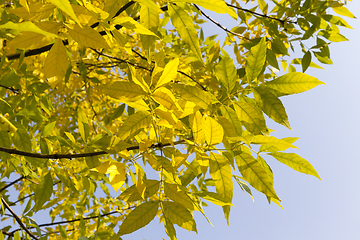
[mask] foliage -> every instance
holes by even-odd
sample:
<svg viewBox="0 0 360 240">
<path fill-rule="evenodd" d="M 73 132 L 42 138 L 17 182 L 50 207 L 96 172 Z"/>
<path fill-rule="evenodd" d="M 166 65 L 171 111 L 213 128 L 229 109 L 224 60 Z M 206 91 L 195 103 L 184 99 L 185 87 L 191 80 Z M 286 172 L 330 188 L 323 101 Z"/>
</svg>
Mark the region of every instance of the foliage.
<svg viewBox="0 0 360 240">
<path fill-rule="evenodd" d="M 296 154 L 289 152 L 297 138 L 276 139 L 266 125 L 265 116 L 291 130 L 288 117 L 280 97 L 304 92 L 324 83 L 304 73 L 309 67 L 320 68 L 314 61 L 331 65 L 329 43 L 348 40 L 339 32 L 339 27 L 351 28 L 341 16 L 354 17 L 340 0 L 249 0 L 225 2 L 221 0 L 175 0 L 171 1 L 127 0 L 23 0 L 1 1 L 0 15 L 1 55 L 0 89 L 0 174 L 1 210 L 2 221 L 11 218 L 16 223 L 1 228 L 0 239 L 22 239 L 118 239 L 143 227 L 157 217 L 161 220 L 170 239 L 177 239 L 174 224 L 190 231 L 197 231 L 192 211 L 199 211 L 205 216 L 204 207 L 210 202 L 222 207 L 227 221 L 233 204 L 233 183 L 237 182 L 241 189 L 252 195 L 249 185 L 266 196 L 269 201 L 280 205 L 280 198 L 275 191 L 273 172 L 265 160 L 270 156 L 297 171 L 320 178 L 310 163 Z M 206 21 L 227 34 L 221 45 L 217 35 L 209 36 L 202 24 Z M 214 18 L 227 16 L 237 21 L 237 25 L 230 30 L 207 14 L 212 11 Z M 40 210 L 46 210 L 52 219 L 51 223 L 42 223 L 37 215 Z M 20 216 L 12 207 L 22 205 Z M 299 58 L 290 58 L 295 49 Z"/>
</svg>

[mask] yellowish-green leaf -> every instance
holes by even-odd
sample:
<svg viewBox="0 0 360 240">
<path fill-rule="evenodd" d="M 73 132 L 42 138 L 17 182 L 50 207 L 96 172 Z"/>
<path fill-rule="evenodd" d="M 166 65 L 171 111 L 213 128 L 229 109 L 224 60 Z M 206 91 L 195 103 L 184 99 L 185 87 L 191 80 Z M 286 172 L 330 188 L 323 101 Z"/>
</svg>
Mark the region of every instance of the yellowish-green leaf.
<svg viewBox="0 0 360 240">
<path fill-rule="evenodd" d="M 332 8 L 334 12 L 340 15 L 352 18 L 356 18 L 347 8 L 343 6 L 338 6 L 340 7 L 334 7 Z"/>
<path fill-rule="evenodd" d="M 47 201 L 49 201 L 53 191 L 53 180 L 50 172 L 48 172 L 41 180 L 35 191 L 35 203 L 34 210 L 37 211 L 41 209 Z"/>
<path fill-rule="evenodd" d="M 142 204 L 138 206 L 132 211 L 129 213 L 121 225 L 118 233 L 119 235 L 123 235 L 131 233 L 145 226 L 151 222 L 157 214 L 159 205 L 159 201 L 150 201 Z"/>
<path fill-rule="evenodd" d="M 17 131 L 17 128 L 5 117 L 1 114 L 0 115 L 0 131 L 4 131 L 13 133 Z"/>
<path fill-rule="evenodd" d="M 244 182 L 241 180 L 239 180 L 244 178 L 237 176 L 233 175 L 233 176 L 238 184 L 242 190 L 247 192 L 251 197 L 254 203 L 254 198 L 252 194 L 251 190 L 248 186 L 246 182 Z"/>
<path fill-rule="evenodd" d="M 162 11 L 159 6 L 160 5 L 157 5 L 154 1 L 150 0 L 136 0 L 136 2 L 140 3 L 141 6 L 145 6 L 149 8 L 150 10 L 151 11 L 161 13 Z"/>
<path fill-rule="evenodd" d="M 131 80 L 138 85 L 146 92 L 150 92 L 150 89 L 148 83 L 146 83 L 142 76 L 139 73 L 134 67 L 129 64 L 128 63 L 128 67 L 130 71 L 129 77 L 131 77 Z"/>
<path fill-rule="evenodd" d="M 130 29 L 139 34 L 143 34 L 147 35 L 158 36 L 144 26 L 133 19 L 134 18 L 128 17 L 118 17 L 113 20 L 114 25 L 115 24 L 118 24 L 123 26 L 128 29 Z"/>
<path fill-rule="evenodd" d="M 241 136 L 242 132 L 242 126 L 240 120 L 239 120 L 237 115 L 235 111 L 231 108 L 227 106 L 223 105 L 222 105 L 220 109 L 223 116 L 227 119 L 228 119 L 235 129 L 238 136 Z"/>
<path fill-rule="evenodd" d="M 44 65 L 44 69 L 43 69 L 45 76 L 49 78 L 55 76 L 60 79 L 64 77 L 70 62 L 67 55 L 65 47 L 60 39 L 56 39 L 55 43 L 51 48 L 46 58 Z"/>
<path fill-rule="evenodd" d="M 210 174 L 212 178 L 215 182 L 216 191 L 220 196 L 224 198 L 226 202 L 230 203 L 232 202 L 233 192 L 233 186 L 231 168 L 230 164 L 226 158 L 224 156 L 211 152 L 210 155 Z"/>
<path fill-rule="evenodd" d="M 265 37 L 263 37 L 258 44 L 254 46 L 250 49 L 250 53 L 247 58 L 246 61 L 245 71 L 247 80 L 250 82 L 256 78 L 257 78 L 263 69 L 266 59 L 266 49 L 267 49 L 266 45 L 266 41 Z"/>
<path fill-rule="evenodd" d="M 165 217 L 164 216 L 164 221 L 165 231 L 168 236 L 170 239 L 171 240 L 177 240 L 176 235 L 176 231 L 173 225 L 169 219 Z"/>
<path fill-rule="evenodd" d="M 235 19 L 239 18 L 238 17 L 235 11 L 227 6 L 225 1 L 221 0 L 179 0 L 175 0 L 171 2 L 185 2 L 199 5 L 204 8 L 215 12 L 218 13 L 223 14 L 227 13 L 228 14 Z"/>
<path fill-rule="evenodd" d="M 104 5 L 103 11 L 109 13 L 109 19 L 114 17 L 117 12 L 121 7 L 125 5 L 126 1 L 124 0 L 107 0 Z"/>
<path fill-rule="evenodd" d="M 29 4 L 30 14 L 26 7 L 20 7 L 10 10 L 9 12 L 13 13 L 26 21 L 34 21 L 41 20 L 45 18 L 47 18 L 52 14 L 53 14 L 55 6 L 50 4 L 33 3 Z"/>
<path fill-rule="evenodd" d="M 258 87 L 254 89 L 253 93 L 256 101 L 258 105 L 264 113 L 276 122 L 285 126 L 290 129 L 291 129 L 288 119 L 288 117 L 284 107 L 280 99 L 268 89 L 264 87 Z"/>
<path fill-rule="evenodd" d="M 163 214 L 164 212 L 165 217 L 169 219 L 173 224 L 176 224 L 181 227 L 190 231 L 194 231 L 197 232 L 196 225 L 192 215 L 188 209 L 187 209 L 182 205 L 180 203 L 167 201 L 163 201 L 162 204 Z"/>
<path fill-rule="evenodd" d="M 234 157 L 237 164 L 240 172 L 245 180 L 252 186 L 257 190 L 263 193 L 268 196 L 272 197 L 279 200 L 279 199 L 273 187 L 273 181 L 267 173 L 263 166 L 253 157 L 249 154 L 245 153 L 242 153 Z"/>
<path fill-rule="evenodd" d="M 169 5 L 169 12 L 173 26 L 174 26 L 181 37 L 190 47 L 190 48 L 195 55 L 198 59 L 200 61 L 203 63 L 202 54 L 200 48 L 199 40 L 197 31 L 196 30 L 193 23 L 193 19 L 188 15 L 188 13 L 181 8 L 176 5 L 170 4 Z"/>
<path fill-rule="evenodd" d="M 174 59 L 167 63 L 161 76 L 157 83 L 155 88 L 158 88 L 163 86 L 174 80 L 177 74 L 177 71 L 179 63 L 179 59 L 177 58 Z"/>
<path fill-rule="evenodd" d="M 230 137 L 238 137 L 238 136 L 234 127 L 228 119 L 224 117 L 220 116 L 218 116 L 217 119 L 218 122 L 222 127 L 224 131 L 225 136 Z"/>
<path fill-rule="evenodd" d="M 175 202 L 179 203 L 186 208 L 190 210 L 195 210 L 194 205 L 192 201 L 188 195 L 183 191 L 179 190 L 180 185 L 179 187 L 177 184 L 173 184 L 167 183 L 165 181 L 164 189 L 165 195 Z"/>
<path fill-rule="evenodd" d="M 220 206 L 233 205 L 230 201 L 229 203 L 224 197 L 217 193 L 211 192 L 203 192 L 199 193 L 196 193 L 196 195 L 202 198 L 215 204 Z"/>
<path fill-rule="evenodd" d="M 274 90 L 275 90 L 277 96 L 280 96 L 300 93 L 311 89 L 319 85 L 324 83 L 320 81 L 316 78 L 303 73 L 295 72 L 291 73 L 289 73 L 282 76 L 271 81 L 267 82 L 263 85 Z"/>
<path fill-rule="evenodd" d="M 317 172 L 311 164 L 306 160 L 298 155 L 294 153 L 289 153 L 276 152 L 272 153 L 268 153 L 280 162 L 290 167 L 299 172 L 314 176 L 320 179 L 320 177 Z"/>
<path fill-rule="evenodd" d="M 144 5 L 141 5 L 140 14 L 141 18 L 140 19 L 140 23 L 147 29 L 148 29 L 153 32 L 156 33 L 159 25 L 159 13 L 160 12 L 151 10 L 148 6 Z M 151 64 L 151 61 L 153 53 L 155 49 L 155 45 L 156 37 L 151 35 L 142 35 L 140 36 L 142 47 L 145 51 L 146 56 L 148 60 L 149 64 Z"/>
<path fill-rule="evenodd" d="M 99 89 L 105 94 L 113 98 L 118 99 L 121 101 L 134 101 L 140 100 L 140 99 L 145 93 L 140 86 L 132 82 L 118 81 L 114 82 L 112 82 L 107 84 L 98 86 Z"/>
<path fill-rule="evenodd" d="M 216 98 L 211 95 L 211 93 L 205 91 L 195 86 L 186 85 L 180 84 L 172 84 L 171 86 L 174 90 L 180 94 L 182 98 L 188 101 L 194 102 L 196 105 L 204 109 L 206 109 L 214 102 L 213 98 Z"/>
<path fill-rule="evenodd" d="M 70 0 L 49 0 L 50 2 L 59 8 L 67 14 L 77 23 L 81 26 L 80 22 L 76 15 L 75 14 L 73 9 L 69 1 Z"/>
<path fill-rule="evenodd" d="M 202 119 L 202 123 L 203 123 L 202 127 L 205 137 L 206 142 L 210 145 L 215 145 L 221 143 L 223 139 L 224 133 L 224 131 L 221 125 L 214 119 L 208 116 L 204 116 Z"/>
<path fill-rule="evenodd" d="M 94 48 L 109 48 L 109 46 L 106 42 L 104 38 L 96 31 L 90 27 L 89 26 L 85 26 L 81 27 L 77 25 L 75 25 L 73 29 L 68 28 L 68 31 L 70 35 L 75 41 L 84 46 Z"/>
<path fill-rule="evenodd" d="M 28 21 L 19 23 L 14 23 L 9 21 L 7 23 L 0 25 L 0 29 L 12 29 L 16 30 L 20 32 L 24 32 L 25 31 L 38 33 L 43 35 L 48 36 L 56 37 L 58 36 L 54 34 L 43 30 L 37 26 L 33 23 Z"/>
<path fill-rule="evenodd" d="M 259 111 L 251 104 L 247 102 L 243 101 L 237 101 L 239 102 L 234 102 L 234 106 L 238 117 L 239 119 L 248 131 L 256 135 L 261 135 L 259 134 L 268 135 L 268 131 L 263 114 Z"/>
<path fill-rule="evenodd" d="M 215 74 L 217 78 L 223 85 L 226 89 L 228 93 L 232 93 L 231 92 L 235 86 L 235 83 L 237 79 L 237 75 L 235 66 L 232 59 L 228 56 L 224 56 L 216 66 L 215 69 Z"/>
<path fill-rule="evenodd" d="M 164 107 L 169 110 L 179 110 L 180 107 L 179 106 L 176 102 L 175 96 L 174 96 L 170 90 L 164 87 L 161 87 L 157 89 L 152 95 L 153 98 Z"/>
<path fill-rule="evenodd" d="M 271 136 L 267 136 L 257 135 L 253 137 L 251 141 L 254 144 L 265 145 L 275 147 L 279 151 L 283 151 L 289 148 L 294 148 L 298 149 L 299 148 L 293 145 L 289 142 L 281 139 L 276 139 L 278 138 Z"/>
<path fill-rule="evenodd" d="M 151 122 L 151 116 L 148 112 L 142 111 L 138 111 L 129 117 L 123 124 L 119 129 L 118 133 L 118 137 L 124 140 L 128 137 L 137 132 L 137 131 L 149 126 Z"/>
</svg>

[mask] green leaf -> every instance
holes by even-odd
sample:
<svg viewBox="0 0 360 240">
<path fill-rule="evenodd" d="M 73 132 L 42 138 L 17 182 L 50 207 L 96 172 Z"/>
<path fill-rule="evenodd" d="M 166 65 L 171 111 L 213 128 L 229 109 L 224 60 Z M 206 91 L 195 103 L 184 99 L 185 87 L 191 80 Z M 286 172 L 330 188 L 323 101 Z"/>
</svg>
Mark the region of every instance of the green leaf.
<svg viewBox="0 0 360 240">
<path fill-rule="evenodd" d="M 291 129 L 288 119 L 288 117 L 284 107 L 280 99 L 274 94 L 271 91 L 264 87 L 258 87 L 254 89 L 253 93 L 256 101 L 263 112 L 270 118 L 276 122 L 285 126 L 290 129 Z"/>
<path fill-rule="evenodd" d="M 55 121 L 53 122 L 52 122 L 46 125 L 43 130 L 42 134 L 43 136 L 47 136 L 50 135 L 54 128 L 56 124 L 56 121 Z"/>
<path fill-rule="evenodd" d="M 276 95 L 279 96 L 294 94 L 297 94 L 311 89 L 319 85 L 324 83 L 320 81 L 316 78 L 303 73 L 295 72 L 291 73 L 289 73 L 282 76 L 271 81 L 266 82 L 263 86 L 265 86 L 272 89 L 276 91 Z"/>
<path fill-rule="evenodd" d="M 169 219 L 173 224 L 176 224 L 181 227 L 190 231 L 192 231 L 197 232 L 196 225 L 192 215 L 188 209 L 187 209 L 182 205 L 176 202 L 164 201 L 162 203 L 163 214 L 164 212 L 165 217 Z"/>
<path fill-rule="evenodd" d="M 228 202 L 231 203 L 233 195 L 233 186 L 231 168 L 230 164 L 228 161 L 224 156 L 210 152 L 210 174 L 212 178 L 215 182 L 216 192 Z"/>
<path fill-rule="evenodd" d="M 159 201 L 150 201 L 142 204 L 138 206 L 132 211 L 129 213 L 121 225 L 118 233 L 119 235 L 123 235 L 131 233 L 145 226 L 151 222 L 157 214 L 159 205 Z"/>
<path fill-rule="evenodd" d="M 182 98 L 188 101 L 194 102 L 196 105 L 204 109 L 207 109 L 212 103 L 214 98 L 216 98 L 211 95 L 211 93 L 205 91 L 195 86 L 186 85 L 180 84 L 172 84 L 171 86 L 174 90 L 180 94 Z"/>
<path fill-rule="evenodd" d="M 28 152 L 31 152 L 32 147 L 30 138 L 28 134 L 25 130 L 19 128 L 14 134 L 13 138 L 13 142 L 17 149 Z"/>
<path fill-rule="evenodd" d="M 199 61 L 203 62 L 202 55 L 199 42 L 198 34 L 194 26 L 192 18 L 181 8 L 176 5 L 172 4 L 169 4 L 169 12 L 173 26 L 174 26 L 181 37 L 190 47 L 190 48 L 194 54 L 195 54 Z"/>
<path fill-rule="evenodd" d="M 227 6 L 225 1 L 221 0 L 174 0 L 171 2 L 185 2 L 199 5 L 204 8 L 221 14 L 227 13 L 228 14 L 235 19 L 239 18 L 238 17 L 235 11 Z"/>
<path fill-rule="evenodd" d="M 36 211 L 40 210 L 47 201 L 50 200 L 53 190 L 53 182 L 52 177 L 50 172 L 48 172 L 41 180 L 35 191 L 35 201 L 34 210 Z"/>
<path fill-rule="evenodd" d="M 273 197 L 274 198 L 280 200 L 277 195 L 273 187 L 273 182 L 271 178 L 267 173 L 264 167 L 253 157 L 249 154 L 245 153 L 240 154 L 235 156 L 235 160 L 239 170 L 242 175 L 247 182 L 257 190 L 263 193 L 267 196 Z"/>
<path fill-rule="evenodd" d="M 265 119 L 262 113 L 257 110 L 253 105 L 247 102 L 243 101 L 237 101 L 239 102 L 234 102 L 234 106 L 238 117 L 247 130 L 251 132 L 256 135 L 262 134 L 264 135 L 268 135 L 268 128 L 267 130 Z"/>
<path fill-rule="evenodd" d="M 73 9 L 69 1 L 70 0 L 49 0 L 50 2 L 59 8 L 71 17 L 77 23 L 81 26 L 80 22 L 76 15 L 75 14 Z"/>
<path fill-rule="evenodd" d="M 202 121 L 203 124 L 202 127 L 205 137 L 206 142 L 210 145 L 215 145 L 221 143 L 223 139 L 224 133 L 224 131 L 222 127 L 217 121 L 212 118 L 208 116 L 203 116 Z"/>
<path fill-rule="evenodd" d="M 142 111 L 137 111 L 137 112 L 130 116 L 123 124 L 119 129 L 118 133 L 118 137 L 124 140 L 139 130 L 149 126 L 151 122 L 151 116 L 148 112 Z"/>
<path fill-rule="evenodd" d="M 145 93 L 140 86 L 132 82 L 119 81 L 115 81 L 107 84 L 98 86 L 99 89 L 105 94 L 113 98 L 118 99 L 121 101 L 136 101 L 140 99 L 141 97 L 145 95 Z"/>
<path fill-rule="evenodd" d="M 304 55 L 301 62 L 302 66 L 302 71 L 305 72 L 310 65 L 311 61 L 311 52 L 309 51 L 307 51 Z"/>
<path fill-rule="evenodd" d="M 266 41 L 265 37 L 261 39 L 259 43 L 251 48 L 248 56 L 246 62 L 245 70 L 247 79 L 250 82 L 256 78 L 257 78 L 260 73 L 261 73 L 266 60 L 266 49 L 267 49 L 266 45 Z"/>
<path fill-rule="evenodd" d="M 280 70 L 279 66 L 278 61 L 275 54 L 271 49 L 267 49 L 266 54 L 266 59 L 269 64 L 273 67 L 279 70 Z"/>
<path fill-rule="evenodd" d="M 228 56 L 224 56 L 216 66 L 215 69 L 215 74 L 217 78 L 223 85 L 226 89 L 228 93 L 232 93 L 231 92 L 235 86 L 235 83 L 237 79 L 237 71 L 234 64 L 232 59 Z"/>
<path fill-rule="evenodd" d="M 165 195 L 175 202 L 179 203 L 185 207 L 186 208 L 192 210 L 194 210 L 194 205 L 192 201 L 188 195 L 183 191 L 179 190 L 180 185 L 179 187 L 177 184 L 173 184 L 167 183 L 165 181 L 164 189 Z"/>
<path fill-rule="evenodd" d="M 320 177 L 316 171 L 310 163 L 306 160 L 298 155 L 294 153 L 289 153 L 276 152 L 272 153 L 268 153 L 280 162 L 290 167 L 299 172 L 314 176 L 320 179 Z"/>
</svg>

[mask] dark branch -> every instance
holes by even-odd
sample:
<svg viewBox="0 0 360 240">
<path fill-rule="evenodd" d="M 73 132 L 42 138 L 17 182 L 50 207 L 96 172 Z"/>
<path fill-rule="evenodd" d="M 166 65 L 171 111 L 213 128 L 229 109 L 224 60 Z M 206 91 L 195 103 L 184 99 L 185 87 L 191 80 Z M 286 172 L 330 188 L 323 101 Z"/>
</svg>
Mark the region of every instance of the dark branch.
<svg viewBox="0 0 360 240">
<path fill-rule="evenodd" d="M 9 87 L 2 85 L 0 85 L 0 87 L 7 89 L 11 91 L 15 94 L 16 94 L 21 90 L 17 89 L 13 88 L 14 87 Z"/>
<path fill-rule="evenodd" d="M 73 154 L 46 154 L 34 153 L 22 151 L 15 149 L 0 147 L 0 152 L 4 152 L 21 156 L 38 158 L 45 159 L 71 159 L 76 158 L 89 157 L 102 155 L 109 154 L 105 151 L 93 152 L 89 153 Z M 161 147 L 173 145 L 170 143 L 160 143 L 158 144 L 154 144 L 149 148 L 157 148 L 161 146 Z M 138 150 L 140 146 L 131 146 L 133 147 L 129 147 L 125 150 L 131 151 L 129 150 Z M 181 144 L 185 142 L 185 139 L 182 140 L 180 140 L 173 143 L 174 145 Z M 187 140 L 192 140 L 190 139 L 186 139 Z"/>
<path fill-rule="evenodd" d="M 254 15 L 262 17 L 271 19 L 281 22 L 283 25 L 285 22 L 294 23 L 292 24 L 297 24 L 297 22 L 290 21 L 285 19 L 284 20 L 269 16 L 265 14 L 261 14 L 250 10 L 246 9 L 233 5 L 226 3 L 228 7 L 229 6 L 239 10 L 250 13 Z"/>
<path fill-rule="evenodd" d="M 0 189 L 0 193 L 5 190 L 9 187 L 18 182 L 19 181 L 20 181 L 26 177 L 23 176 L 10 183 Z"/>
<path fill-rule="evenodd" d="M 219 23 L 214 20 L 200 9 L 196 4 L 193 4 L 202 14 L 203 15 L 209 20 L 222 29 L 228 33 L 229 33 L 242 39 L 251 40 L 239 34 L 229 30 L 225 27 L 223 26 Z"/>
<path fill-rule="evenodd" d="M 10 207 L 5 200 L 1 197 L 1 200 L 6 209 L 9 211 L 18 223 L 21 228 L 32 238 L 36 240 L 38 240 L 38 238 L 31 233 L 22 222 L 20 218 L 16 214 Z"/>
</svg>

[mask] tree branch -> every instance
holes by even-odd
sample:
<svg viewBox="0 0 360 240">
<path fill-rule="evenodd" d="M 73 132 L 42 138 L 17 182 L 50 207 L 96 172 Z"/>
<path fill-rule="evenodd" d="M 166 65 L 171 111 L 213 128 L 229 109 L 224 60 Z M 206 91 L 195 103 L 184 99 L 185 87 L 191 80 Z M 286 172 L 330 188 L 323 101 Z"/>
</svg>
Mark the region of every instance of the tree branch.
<svg viewBox="0 0 360 240">
<path fill-rule="evenodd" d="M 203 15 L 209 20 L 219 27 L 225 31 L 242 39 L 251 40 L 239 34 L 227 29 L 227 28 L 223 26 L 219 23 L 214 20 L 200 9 L 196 4 L 193 4 L 202 14 Z"/>
<path fill-rule="evenodd" d="M 10 212 L 15 219 L 23 230 L 31 237 L 36 240 L 38 240 L 38 238 L 30 232 L 22 222 L 20 218 L 16 214 L 10 207 L 7 203 L 3 198 L 2 196 L 1 199 L 1 200 L 6 209 Z"/>
<path fill-rule="evenodd" d="M 0 189 L 0 193 L 5 190 L 9 187 L 18 182 L 19 181 L 20 181 L 26 177 L 22 176 L 21 177 L 8 184 Z"/>
<path fill-rule="evenodd" d="M 45 159 L 71 159 L 76 158 L 89 157 L 102 155 L 109 154 L 105 151 L 93 152 L 89 153 L 71 154 L 48 154 L 34 153 L 22 151 L 15 149 L 10 148 L 0 147 L 0 152 L 4 152 L 21 156 L 38 158 Z M 163 147 L 173 145 L 170 143 L 157 143 L 159 144 L 154 144 L 149 147 L 150 148 L 161 148 Z M 185 139 L 174 142 L 172 143 L 175 145 L 184 143 L 186 140 L 190 140 L 193 138 L 187 138 L 189 139 Z M 132 150 L 138 150 L 140 146 L 132 146 L 125 149 L 129 151 Z"/>
<path fill-rule="evenodd" d="M 261 14 L 250 10 L 239 7 L 228 3 L 227 4 L 226 2 L 227 6 L 232 7 L 239 10 L 250 13 L 254 15 L 262 17 L 271 19 L 281 22 L 283 25 L 285 22 L 294 23 L 292 24 L 297 24 L 297 22 L 290 21 L 285 19 L 283 20 L 273 17 L 269 16 L 265 14 Z"/>
</svg>

